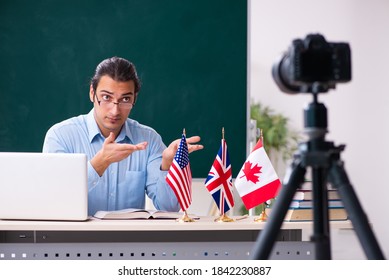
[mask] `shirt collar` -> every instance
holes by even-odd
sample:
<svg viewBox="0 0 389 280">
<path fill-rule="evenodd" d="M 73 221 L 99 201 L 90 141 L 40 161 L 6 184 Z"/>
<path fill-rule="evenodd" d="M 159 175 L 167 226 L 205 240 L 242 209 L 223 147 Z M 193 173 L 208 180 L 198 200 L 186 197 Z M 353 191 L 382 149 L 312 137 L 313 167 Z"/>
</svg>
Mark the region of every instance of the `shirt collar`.
<svg viewBox="0 0 389 280">
<path fill-rule="evenodd" d="M 94 116 L 94 109 L 92 109 L 87 115 L 87 123 L 88 131 L 89 135 L 88 135 L 90 143 L 92 143 L 95 138 L 99 135 L 104 139 L 105 138 L 101 133 Z M 129 126 L 128 122 L 125 122 L 125 123 L 117 138 L 116 137 L 116 142 L 125 142 L 132 143 L 132 135 Z"/>
<path fill-rule="evenodd" d="M 132 139 L 132 135 L 130 130 L 129 127 L 128 122 L 125 122 L 119 134 L 116 139 L 116 142 L 120 142 L 133 143 Z"/>
</svg>

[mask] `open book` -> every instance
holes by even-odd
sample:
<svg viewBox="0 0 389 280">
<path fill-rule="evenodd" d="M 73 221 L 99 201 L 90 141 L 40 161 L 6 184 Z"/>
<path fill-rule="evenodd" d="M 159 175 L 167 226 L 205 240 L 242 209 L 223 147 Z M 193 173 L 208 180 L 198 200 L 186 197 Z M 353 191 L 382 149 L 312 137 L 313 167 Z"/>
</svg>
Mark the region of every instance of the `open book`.
<svg viewBox="0 0 389 280">
<path fill-rule="evenodd" d="M 97 211 L 94 215 L 95 218 L 102 219 L 118 220 L 137 219 L 178 219 L 183 217 L 184 213 L 180 212 L 170 212 L 158 210 L 149 210 L 141 209 L 130 208 L 126 209 L 113 211 Z M 199 218 L 192 215 L 188 215 L 195 220 Z"/>
</svg>

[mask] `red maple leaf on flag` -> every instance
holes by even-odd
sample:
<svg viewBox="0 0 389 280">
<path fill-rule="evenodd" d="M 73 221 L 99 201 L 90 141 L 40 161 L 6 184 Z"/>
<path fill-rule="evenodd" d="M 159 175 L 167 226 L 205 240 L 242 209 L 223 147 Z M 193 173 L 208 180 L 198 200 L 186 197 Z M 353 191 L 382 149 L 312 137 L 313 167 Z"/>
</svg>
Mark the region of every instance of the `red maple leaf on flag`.
<svg viewBox="0 0 389 280">
<path fill-rule="evenodd" d="M 241 178 L 244 176 L 246 176 L 247 181 L 252 181 L 255 185 L 255 183 L 259 182 L 259 175 L 255 175 L 258 173 L 261 173 L 261 167 L 256 164 L 252 167 L 252 163 L 248 161 L 249 162 L 245 162 L 243 171 L 244 175 L 239 178 Z"/>
</svg>

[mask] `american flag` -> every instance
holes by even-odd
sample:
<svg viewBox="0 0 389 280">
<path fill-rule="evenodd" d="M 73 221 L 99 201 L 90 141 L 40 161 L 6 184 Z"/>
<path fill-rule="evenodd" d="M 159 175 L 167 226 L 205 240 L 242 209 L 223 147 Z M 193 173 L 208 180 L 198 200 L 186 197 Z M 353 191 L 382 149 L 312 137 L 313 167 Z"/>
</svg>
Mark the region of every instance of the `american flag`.
<svg viewBox="0 0 389 280">
<path fill-rule="evenodd" d="M 178 200 L 182 210 L 185 211 L 191 205 L 192 199 L 192 179 L 189 160 L 188 146 L 187 146 L 185 134 L 183 134 L 180 142 L 179 147 L 176 153 L 167 175 L 166 180 L 174 192 Z"/>
<path fill-rule="evenodd" d="M 217 205 L 220 211 L 221 216 L 234 206 L 234 201 L 232 193 L 232 173 L 230 161 L 226 143 L 225 139 L 222 139 L 220 148 L 211 169 L 205 182 L 205 186 L 211 194 Z"/>
</svg>

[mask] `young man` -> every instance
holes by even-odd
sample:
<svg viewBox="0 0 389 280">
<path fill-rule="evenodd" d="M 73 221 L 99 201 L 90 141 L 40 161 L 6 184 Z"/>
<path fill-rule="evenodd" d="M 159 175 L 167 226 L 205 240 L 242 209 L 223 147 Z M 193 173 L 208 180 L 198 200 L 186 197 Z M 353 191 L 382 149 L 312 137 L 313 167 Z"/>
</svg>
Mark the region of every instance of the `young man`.
<svg viewBox="0 0 389 280">
<path fill-rule="evenodd" d="M 157 209 L 169 211 L 178 211 L 180 207 L 174 193 L 166 182 L 165 178 L 179 144 L 180 139 L 175 140 L 166 148 L 159 134 L 154 130 L 133 120 L 128 117 L 136 101 L 140 87 L 140 82 L 134 65 L 126 59 L 116 57 L 112 57 L 101 62 L 97 67 L 94 76 L 91 81 L 89 95 L 90 100 L 93 104 L 93 108 L 88 114 L 74 117 L 56 124 L 49 129 L 44 140 L 43 152 L 54 153 L 85 153 L 88 158 L 88 211 L 90 216 L 100 209 L 109 211 L 128 208 L 145 208 L 145 193 L 150 197 Z M 203 145 L 193 144 L 201 140 L 199 136 L 187 138 L 189 152 L 202 149 Z"/>
</svg>

